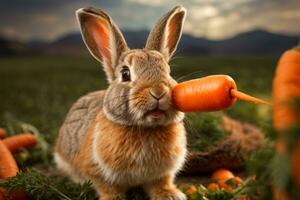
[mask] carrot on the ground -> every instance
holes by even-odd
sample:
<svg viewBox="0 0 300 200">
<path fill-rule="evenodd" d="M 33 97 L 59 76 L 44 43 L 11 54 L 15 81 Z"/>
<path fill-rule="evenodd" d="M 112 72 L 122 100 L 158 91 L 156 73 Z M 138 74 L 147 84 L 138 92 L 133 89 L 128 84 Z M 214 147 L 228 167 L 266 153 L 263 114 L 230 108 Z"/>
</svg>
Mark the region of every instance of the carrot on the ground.
<svg viewBox="0 0 300 200">
<path fill-rule="evenodd" d="M 219 185 L 216 183 L 209 183 L 207 187 L 207 189 L 211 190 L 212 191 L 220 190 L 219 189 Z"/>
<path fill-rule="evenodd" d="M 0 128 L 0 139 L 1 139 L 5 138 L 6 134 L 6 130 L 4 128 Z"/>
<path fill-rule="evenodd" d="M 4 179 L 15 176 L 16 175 L 18 171 L 18 167 L 16 162 L 11 153 L 2 141 L 0 139 L 0 175 L 0 179 Z"/>
<path fill-rule="evenodd" d="M 241 184 L 243 181 L 240 177 L 236 176 L 233 178 L 233 181 L 237 184 Z"/>
<path fill-rule="evenodd" d="M 3 142 L 10 151 L 11 153 L 15 153 L 25 148 L 30 148 L 34 146 L 37 143 L 36 138 L 33 134 L 25 133 L 26 134 L 21 134 L 6 138 L 2 140 Z"/>
<path fill-rule="evenodd" d="M 15 176 L 19 170 L 16 162 L 12 154 L 12 152 L 17 152 L 19 149 L 24 148 L 28 148 L 36 144 L 36 140 L 34 136 L 30 134 L 23 134 L 21 135 L 13 136 L 0 141 L 0 179 L 6 179 Z M 28 196 L 26 192 L 22 191 L 8 191 L 3 188 L 0 188 L 0 200 L 4 200 L 8 199 L 15 200 L 27 200 Z"/>
<path fill-rule="evenodd" d="M 262 100 L 243 93 L 237 90 L 237 86 L 233 79 L 229 76 L 225 75 L 213 75 L 180 83 L 175 86 L 172 92 L 173 101 L 175 105 L 180 111 L 187 112 L 191 112 L 200 111 L 204 112 L 221 110 L 225 109 L 229 107 L 235 103 L 237 99 L 259 103 L 270 104 L 267 102 Z"/>
<path fill-rule="evenodd" d="M 196 188 L 197 187 L 193 185 L 189 187 L 186 192 L 187 194 L 191 195 L 199 190 Z"/>
<path fill-rule="evenodd" d="M 214 172 L 211 177 L 211 179 L 217 181 L 218 184 L 222 184 L 226 182 L 228 180 L 234 178 L 234 174 L 230 171 L 226 169 L 222 168 L 219 169 L 215 171 Z"/>
</svg>

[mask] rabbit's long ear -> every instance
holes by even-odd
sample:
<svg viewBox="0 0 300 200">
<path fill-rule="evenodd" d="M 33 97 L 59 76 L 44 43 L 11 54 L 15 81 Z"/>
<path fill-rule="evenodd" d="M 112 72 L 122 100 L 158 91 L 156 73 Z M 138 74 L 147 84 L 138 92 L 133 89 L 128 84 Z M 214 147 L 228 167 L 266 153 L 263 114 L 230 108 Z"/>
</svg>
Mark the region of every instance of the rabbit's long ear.
<svg viewBox="0 0 300 200">
<path fill-rule="evenodd" d="M 146 49 L 155 50 L 156 50 L 162 53 L 165 57 L 167 61 L 169 60 L 174 53 L 176 49 L 182 33 L 182 29 L 186 13 L 186 9 L 181 6 L 177 6 L 174 8 L 160 19 L 150 33 L 149 37 L 148 37 L 146 45 Z"/>
<path fill-rule="evenodd" d="M 104 69 L 107 75 L 108 81 L 110 82 L 115 79 L 114 69 L 121 54 L 128 49 L 126 42 L 121 32 L 117 26 L 107 14 L 101 10 L 94 8 L 84 8 L 77 10 L 76 14 L 80 25 L 83 39 L 91 54 L 98 60 L 103 63 Z"/>
</svg>

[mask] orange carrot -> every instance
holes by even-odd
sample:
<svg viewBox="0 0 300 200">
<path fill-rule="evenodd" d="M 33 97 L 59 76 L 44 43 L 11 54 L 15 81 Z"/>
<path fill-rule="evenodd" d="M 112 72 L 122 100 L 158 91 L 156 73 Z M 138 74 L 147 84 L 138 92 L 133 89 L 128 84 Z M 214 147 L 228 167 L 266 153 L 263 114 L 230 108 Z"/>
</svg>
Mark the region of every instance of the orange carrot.
<svg viewBox="0 0 300 200">
<path fill-rule="evenodd" d="M 249 101 L 253 102 L 258 103 L 264 104 L 272 106 L 272 104 L 264 100 L 254 97 L 239 91 L 235 89 L 234 89 L 230 90 L 230 92 L 231 96 L 236 98 L 240 100 Z"/>
<path fill-rule="evenodd" d="M 283 54 L 279 61 L 276 71 L 275 77 L 273 81 L 273 99 L 274 103 L 273 114 L 273 121 L 274 127 L 278 130 L 282 130 L 287 128 L 296 123 L 300 124 L 300 116 L 296 112 L 293 106 L 291 101 L 297 98 L 300 99 L 300 49 L 295 48 L 287 51 Z"/>
<path fill-rule="evenodd" d="M 278 130 L 281 135 L 285 130 L 292 126 L 300 123 L 300 116 L 294 108 L 292 102 L 293 100 L 298 99 L 300 100 L 300 45 L 293 49 L 286 51 L 281 57 L 278 64 L 273 82 L 273 100 L 274 104 L 273 113 L 273 123 L 274 127 Z M 300 187 L 300 173 L 299 169 L 300 159 L 300 150 L 299 146 L 296 146 L 292 153 L 291 158 L 291 169 L 294 182 Z M 280 143 L 276 146 L 277 153 L 286 153 L 286 145 L 282 139 L 278 139 L 276 143 Z M 298 145 L 300 146 L 300 141 L 298 141 Z M 278 145 L 281 143 L 283 145 Z"/>
<path fill-rule="evenodd" d="M 216 183 L 209 183 L 207 187 L 207 189 L 211 190 L 212 191 L 220 190 L 219 189 L 219 185 Z"/>
<path fill-rule="evenodd" d="M 175 105 L 180 111 L 186 112 L 203 111 L 201 112 L 215 111 L 225 109 L 229 107 L 235 103 L 237 99 L 258 103 L 262 103 L 270 105 L 270 103 L 254 97 L 250 96 L 239 91 L 237 91 L 237 87 L 234 81 L 230 76 L 224 75 L 213 75 L 198 79 L 196 79 L 180 83 L 175 86 L 172 93 L 173 97 L 173 101 Z"/>
<path fill-rule="evenodd" d="M 0 139 L 3 139 L 6 135 L 6 130 L 2 128 L 0 128 Z"/>
<path fill-rule="evenodd" d="M 287 193 L 285 192 L 279 192 L 279 190 L 278 190 L 274 187 L 272 187 L 274 200 L 291 200 L 291 199 Z"/>
<path fill-rule="evenodd" d="M 186 192 L 187 194 L 191 195 L 197 192 L 199 190 L 193 185 L 189 187 Z"/>
<path fill-rule="evenodd" d="M 18 171 L 18 167 L 15 160 L 12 155 L 11 153 L 2 141 L 0 139 L 0 178 L 3 179 L 4 179 L 15 176 L 16 175 Z"/>
<path fill-rule="evenodd" d="M 281 57 L 278 64 L 273 82 L 273 100 L 274 104 L 273 111 L 273 123 L 274 127 L 280 134 L 284 134 L 287 129 L 297 124 L 300 124 L 300 116 L 294 108 L 293 101 L 300 98 L 300 45 L 293 49 L 286 51 Z M 298 145 L 292 150 L 291 157 L 291 172 L 294 183 L 299 187 L 300 185 L 300 166 L 299 168 L 300 160 L 300 141 L 298 141 Z M 274 185 L 273 188 L 274 200 L 289 200 L 291 199 L 287 191 L 279 191 Z M 280 136 L 276 143 L 276 148 L 277 154 L 288 154 L 287 150 L 286 143 Z"/>
<path fill-rule="evenodd" d="M 226 169 L 222 168 L 219 169 L 215 171 L 214 172 L 211 177 L 212 180 L 217 181 L 217 182 L 219 185 L 219 186 L 224 184 L 227 180 L 234 178 L 234 176 L 232 172 Z"/>
<path fill-rule="evenodd" d="M 18 171 L 18 167 L 15 160 L 12 155 L 12 154 L 5 144 L 3 140 L 0 140 L 0 179 L 6 179 L 12 177 L 16 175 Z M 0 189 L 0 200 L 4 200 L 8 199 L 15 200 L 27 200 L 28 198 L 28 196 L 26 192 L 22 191 L 6 191 L 5 189 L 1 188 Z"/>
<path fill-rule="evenodd" d="M 241 184 L 243 181 L 240 177 L 236 176 L 233 178 L 233 181 L 237 184 Z"/>
<path fill-rule="evenodd" d="M 31 134 L 20 134 L 7 138 L 3 139 L 3 142 L 8 149 L 9 149 L 11 153 L 15 153 L 21 150 L 22 149 L 26 148 L 30 148 L 34 146 L 37 142 L 35 136 Z"/>
</svg>

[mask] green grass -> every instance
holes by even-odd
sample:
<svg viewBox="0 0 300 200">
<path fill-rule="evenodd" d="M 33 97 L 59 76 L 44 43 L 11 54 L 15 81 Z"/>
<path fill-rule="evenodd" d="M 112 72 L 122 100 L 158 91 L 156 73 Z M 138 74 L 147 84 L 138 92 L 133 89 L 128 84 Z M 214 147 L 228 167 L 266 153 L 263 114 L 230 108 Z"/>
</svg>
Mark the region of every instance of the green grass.
<svg viewBox="0 0 300 200">
<path fill-rule="evenodd" d="M 43 133 L 50 144 L 53 143 L 56 133 L 62 122 L 69 108 L 76 99 L 88 92 L 105 88 L 107 84 L 100 64 L 95 61 L 91 56 L 87 57 L 70 57 L 48 56 L 31 56 L 29 57 L 18 57 L 0 58 L 0 126 L 6 127 L 8 122 L 16 119 L 32 124 L 36 127 Z M 238 86 L 241 90 L 270 100 L 272 79 L 277 60 L 277 57 L 230 57 L 184 56 L 173 59 L 171 63 L 174 78 L 178 78 L 194 72 L 200 72 L 196 74 L 184 77 L 184 80 L 214 74 L 227 74 L 233 77 L 236 81 Z M 229 115 L 264 126 L 263 125 L 270 122 L 270 110 L 265 106 L 255 105 L 250 103 L 238 102 L 230 109 L 226 111 Z M 189 118 L 192 121 L 197 120 L 198 113 Z"/>
</svg>

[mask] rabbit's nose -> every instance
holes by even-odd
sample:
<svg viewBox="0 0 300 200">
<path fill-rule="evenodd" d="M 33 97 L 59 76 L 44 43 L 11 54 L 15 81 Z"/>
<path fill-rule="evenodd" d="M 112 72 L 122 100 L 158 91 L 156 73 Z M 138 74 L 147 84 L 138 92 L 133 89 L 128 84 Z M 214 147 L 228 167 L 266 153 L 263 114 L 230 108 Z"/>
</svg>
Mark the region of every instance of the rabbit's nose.
<svg viewBox="0 0 300 200">
<path fill-rule="evenodd" d="M 150 92 L 149 90 L 151 96 L 157 100 L 159 100 L 165 96 L 166 92 L 166 91 L 151 89 L 150 88 Z"/>
</svg>

